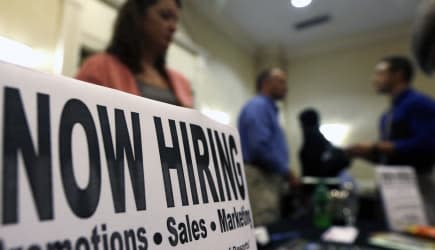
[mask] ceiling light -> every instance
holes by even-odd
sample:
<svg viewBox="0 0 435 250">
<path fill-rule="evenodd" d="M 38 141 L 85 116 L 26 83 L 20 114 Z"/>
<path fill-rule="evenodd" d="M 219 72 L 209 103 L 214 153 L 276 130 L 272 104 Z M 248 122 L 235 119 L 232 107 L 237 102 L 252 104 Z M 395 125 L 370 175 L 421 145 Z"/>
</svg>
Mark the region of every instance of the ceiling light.
<svg viewBox="0 0 435 250">
<path fill-rule="evenodd" d="M 296 8 L 303 8 L 309 6 L 312 2 L 312 0 L 291 0 L 291 5 Z"/>
</svg>

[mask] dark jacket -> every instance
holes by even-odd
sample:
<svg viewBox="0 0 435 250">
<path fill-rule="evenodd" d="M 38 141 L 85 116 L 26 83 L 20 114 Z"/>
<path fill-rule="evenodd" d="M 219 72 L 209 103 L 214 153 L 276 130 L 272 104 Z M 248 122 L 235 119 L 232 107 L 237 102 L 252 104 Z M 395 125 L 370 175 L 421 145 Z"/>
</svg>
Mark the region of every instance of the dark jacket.
<svg viewBox="0 0 435 250">
<path fill-rule="evenodd" d="M 300 159 L 302 166 L 302 176 L 323 177 L 337 177 L 341 171 L 348 167 L 350 164 L 350 159 L 343 150 L 332 145 L 322 134 L 317 127 L 315 128 L 304 128 L 304 142 L 299 154 Z"/>
</svg>

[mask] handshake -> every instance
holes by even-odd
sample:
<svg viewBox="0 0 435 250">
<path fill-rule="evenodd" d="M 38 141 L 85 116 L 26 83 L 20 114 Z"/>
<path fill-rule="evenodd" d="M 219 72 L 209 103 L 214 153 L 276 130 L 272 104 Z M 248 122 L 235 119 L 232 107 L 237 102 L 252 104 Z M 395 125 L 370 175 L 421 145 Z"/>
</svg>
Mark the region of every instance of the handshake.
<svg viewBox="0 0 435 250">
<path fill-rule="evenodd" d="M 393 143 L 388 141 L 379 141 L 381 142 L 373 143 L 363 143 L 355 144 L 345 149 L 345 150 L 349 157 L 354 158 L 362 158 L 368 160 L 374 160 L 374 158 L 380 154 L 386 155 L 390 155 L 394 153 L 395 149 L 395 147 Z"/>
</svg>

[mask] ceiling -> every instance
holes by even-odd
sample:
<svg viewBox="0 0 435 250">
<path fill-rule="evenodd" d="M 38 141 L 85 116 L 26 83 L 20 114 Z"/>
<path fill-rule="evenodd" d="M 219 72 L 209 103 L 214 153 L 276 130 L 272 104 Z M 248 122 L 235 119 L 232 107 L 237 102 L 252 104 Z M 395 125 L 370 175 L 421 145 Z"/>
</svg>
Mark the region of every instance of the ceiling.
<svg viewBox="0 0 435 250">
<path fill-rule="evenodd" d="M 196 11 L 213 23 L 221 30 L 235 39 L 242 39 L 257 48 L 277 47 L 286 49 L 303 47 L 310 43 L 333 39 L 338 40 L 342 38 L 357 34 L 366 33 L 371 31 L 391 28 L 411 22 L 420 0 L 314 0 L 308 8 L 298 9 L 291 7 L 288 0 L 186 0 Z M 299 31 L 295 29 L 294 25 L 299 22 L 322 15 L 330 15 L 330 22 Z"/>
</svg>

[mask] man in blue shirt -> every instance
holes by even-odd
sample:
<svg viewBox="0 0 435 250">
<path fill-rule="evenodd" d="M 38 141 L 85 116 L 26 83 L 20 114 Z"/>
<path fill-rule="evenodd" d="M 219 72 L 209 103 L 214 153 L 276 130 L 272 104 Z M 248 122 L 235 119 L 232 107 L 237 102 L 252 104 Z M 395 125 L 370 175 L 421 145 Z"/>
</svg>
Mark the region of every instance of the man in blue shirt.
<svg viewBox="0 0 435 250">
<path fill-rule="evenodd" d="M 435 103 L 431 98 L 412 89 L 411 84 L 413 79 L 414 71 L 412 64 L 407 58 L 398 56 L 386 57 L 378 63 L 375 69 L 374 82 L 374 86 L 379 93 L 391 96 L 391 108 L 380 118 L 380 139 L 378 143 L 364 144 L 357 144 L 349 149 L 349 153 L 356 157 L 361 157 L 376 162 L 387 165 L 404 166 L 412 166 L 416 171 L 421 192 L 427 208 L 427 213 L 430 220 L 435 223 L 435 194 L 435 186 L 432 179 L 432 173 L 435 162 Z"/>
<path fill-rule="evenodd" d="M 257 91 L 258 95 L 251 99 L 243 108 L 240 114 L 238 124 L 242 147 L 244 161 L 247 165 L 245 169 L 247 177 L 253 215 L 255 224 L 267 224 L 273 222 L 279 218 L 280 211 L 279 207 L 280 191 L 284 180 L 288 181 L 293 186 L 297 185 L 297 180 L 289 168 L 289 150 L 284 132 L 279 123 L 278 114 L 279 110 L 275 102 L 284 98 L 287 92 L 287 82 L 286 75 L 281 69 L 273 68 L 264 71 L 257 78 Z"/>
</svg>

